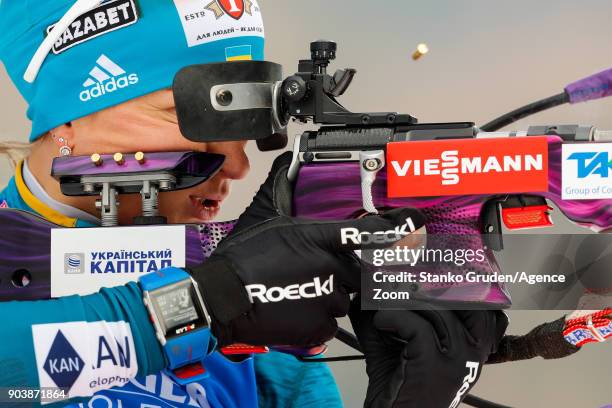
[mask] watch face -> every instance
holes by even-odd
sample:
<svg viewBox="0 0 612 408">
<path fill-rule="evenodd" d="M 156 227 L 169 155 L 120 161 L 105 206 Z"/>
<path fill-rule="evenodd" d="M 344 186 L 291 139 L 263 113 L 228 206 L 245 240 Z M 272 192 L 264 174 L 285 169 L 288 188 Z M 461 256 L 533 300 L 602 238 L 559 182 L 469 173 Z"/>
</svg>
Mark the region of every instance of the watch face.
<svg viewBox="0 0 612 408">
<path fill-rule="evenodd" d="M 167 339 L 189 333 L 189 332 L 199 328 L 208 327 L 208 323 L 203 310 L 199 302 L 195 288 L 190 280 L 186 280 L 155 290 L 148 292 L 162 329 Z"/>
</svg>

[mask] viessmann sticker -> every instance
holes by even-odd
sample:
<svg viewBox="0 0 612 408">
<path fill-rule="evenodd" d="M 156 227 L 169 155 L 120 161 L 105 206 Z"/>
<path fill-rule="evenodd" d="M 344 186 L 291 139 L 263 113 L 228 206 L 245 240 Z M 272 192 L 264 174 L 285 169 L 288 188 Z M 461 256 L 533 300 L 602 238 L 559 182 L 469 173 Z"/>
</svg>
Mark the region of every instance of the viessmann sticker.
<svg viewBox="0 0 612 408">
<path fill-rule="evenodd" d="M 496 194 L 526 192 L 548 192 L 548 146 L 546 137 L 523 137 L 525 138 L 443 140 L 427 141 L 395 142 L 387 144 L 388 196 L 392 198 L 405 197 L 444 196 L 475 194 Z"/>
</svg>

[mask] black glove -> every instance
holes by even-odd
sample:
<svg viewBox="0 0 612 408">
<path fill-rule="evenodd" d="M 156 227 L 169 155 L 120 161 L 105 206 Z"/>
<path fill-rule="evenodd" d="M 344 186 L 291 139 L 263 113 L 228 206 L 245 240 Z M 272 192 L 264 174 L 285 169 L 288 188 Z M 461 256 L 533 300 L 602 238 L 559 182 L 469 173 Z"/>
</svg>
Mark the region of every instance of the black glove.
<svg viewBox="0 0 612 408">
<path fill-rule="evenodd" d="M 358 303 L 354 303 L 349 314 L 354 329 L 366 358 L 366 367 L 369 378 L 365 407 L 426 407 L 438 408 L 457 407 L 478 379 L 483 365 L 491 353 L 495 352 L 508 324 L 505 314 L 499 311 L 462 311 L 436 310 L 428 304 L 419 305 L 420 310 L 399 310 L 361 311 Z"/>
<path fill-rule="evenodd" d="M 205 263 L 191 271 L 200 288 L 213 321 L 212 330 L 222 345 L 238 342 L 256 345 L 287 345 L 308 347 L 322 344 L 333 337 L 337 329 L 336 317 L 347 315 L 350 301 L 348 293 L 358 291 L 360 284 L 360 263 L 352 251 L 358 247 L 349 241 L 346 245 L 341 242 L 341 229 L 350 227 L 366 232 L 388 231 L 406 223 L 406 218 L 411 217 L 414 225 L 420 227 L 423 223 L 422 216 L 413 210 L 395 210 L 384 215 L 343 222 L 317 222 L 290 217 L 285 211 L 290 211 L 290 186 L 286 176 L 291 155 L 283 155 L 276 160 L 268 178 L 232 232 Z"/>
</svg>

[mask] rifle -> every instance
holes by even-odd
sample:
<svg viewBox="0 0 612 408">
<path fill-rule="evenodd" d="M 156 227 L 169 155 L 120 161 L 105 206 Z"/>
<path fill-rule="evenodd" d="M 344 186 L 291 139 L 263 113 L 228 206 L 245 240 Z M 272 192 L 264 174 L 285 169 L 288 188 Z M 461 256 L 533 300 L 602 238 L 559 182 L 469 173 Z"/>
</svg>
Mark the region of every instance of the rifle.
<svg viewBox="0 0 612 408">
<path fill-rule="evenodd" d="M 552 226 L 550 201 L 556 205 L 564 216 L 575 223 L 598 232 L 612 229 L 612 184 L 609 173 L 612 166 L 612 132 L 599 130 L 591 126 L 565 125 L 530 126 L 526 131 L 500 132 L 500 128 L 535 113 L 566 103 L 577 103 L 612 95 L 612 68 L 570 84 L 561 93 L 521 107 L 478 128 L 471 122 L 420 123 L 410 115 L 393 112 L 371 113 L 352 113 L 336 100 L 347 90 L 357 71 L 349 67 L 328 75 L 327 68 L 336 55 L 336 43 L 322 40 L 310 43 L 311 59 L 299 61 L 297 73 L 282 79 L 280 66 L 269 62 L 248 61 L 190 66 L 177 73 L 173 86 L 179 125 L 184 136 L 192 141 L 255 140 L 261 151 L 282 148 L 287 144 L 286 125 L 290 121 L 319 125 L 318 130 L 309 130 L 296 137 L 293 144 L 293 160 L 286 172 L 291 183 L 294 216 L 319 219 L 348 219 L 406 206 L 420 209 L 427 218 L 427 234 L 452 234 L 465 236 L 465 247 L 485 251 L 492 267 L 487 273 L 500 272 L 493 252 L 503 250 L 502 223 L 511 230 Z M 578 350 L 561 343 L 545 350 L 541 346 L 563 329 L 561 320 L 539 326 L 526 336 L 507 336 L 505 355 L 494 356 L 496 361 L 508 361 L 540 355 L 546 358 L 561 358 Z M 492 284 L 444 300 L 460 305 L 475 302 L 507 308 L 512 301 L 502 285 Z M 565 180 L 571 160 L 576 160 L 580 175 L 572 181 L 598 180 L 600 195 L 593 196 Z M 340 331 L 338 338 L 359 350 L 358 342 L 348 333 Z M 464 402 L 477 406 L 499 406 L 469 395 Z M 518 357 L 514 350 L 529 349 L 529 356 Z"/>
<path fill-rule="evenodd" d="M 326 69 L 336 55 L 337 45 L 332 41 L 311 42 L 311 59 L 299 61 L 297 73 L 280 81 L 280 66 L 269 62 L 248 61 L 190 66 L 178 72 L 173 85 L 180 128 L 186 138 L 195 141 L 255 139 L 262 150 L 283 147 L 287 140 L 283 130 L 289 120 L 320 125 L 317 130 L 309 130 L 296 137 L 293 144 L 293 159 L 286 175 L 293 184 L 293 210 L 295 216 L 317 219 L 348 219 L 400 207 L 416 207 L 427 217 L 427 234 L 465 235 L 465 248 L 485 251 L 492 267 L 487 273 L 500 272 L 493 253 L 503 249 L 502 223 L 511 230 L 552 226 L 550 200 L 571 221 L 596 231 L 612 228 L 612 184 L 609 177 L 612 132 L 601 131 L 591 126 L 565 125 L 532 126 L 521 132 L 499 132 L 499 128 L 531 114 L 565 103 L 575 103 L 612 94 L 612 68 L 568 85 L 564 92 L 518 109 L 479 128 L 471 122 L 439 123 L 419 123 L 413 116 L 394 112 L 352 113 L 336 100 L 348 89 L 357 70 L 348 68 L 329 75 Z M 511 299 L 502 286 L 493 284 L 445 299 L 450 302 L 479 302 L 507 307 Z M 595 178 L 601 183 L 600 193 L 591 197 L 582 189 L 565 185 L 570 159 L 575 159 L 583 173 L 588 166 L 591 171 L 581 185 L 586 185 Z M 592 153 L 580 148 L 587 144 Z M 427 287 L 420 294 L 427 297 Z"/>
</svg>

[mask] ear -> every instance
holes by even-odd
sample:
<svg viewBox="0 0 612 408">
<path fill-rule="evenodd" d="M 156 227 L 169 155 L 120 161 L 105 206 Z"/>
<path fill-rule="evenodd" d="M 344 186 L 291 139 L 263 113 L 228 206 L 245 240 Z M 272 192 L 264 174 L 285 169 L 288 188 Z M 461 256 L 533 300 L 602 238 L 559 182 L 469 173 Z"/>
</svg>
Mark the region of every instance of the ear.
<svg viewBox="0 0 612 408">
<path fill-rule="evenodd" d="M 75 144 L 74 138 L 74 131 L 70 122 L 53 129 L 49 132 L 52 138 L 54 143 L 60 148 L 67 145 L 70 149 L 73 149 Z"/>
</svg>

